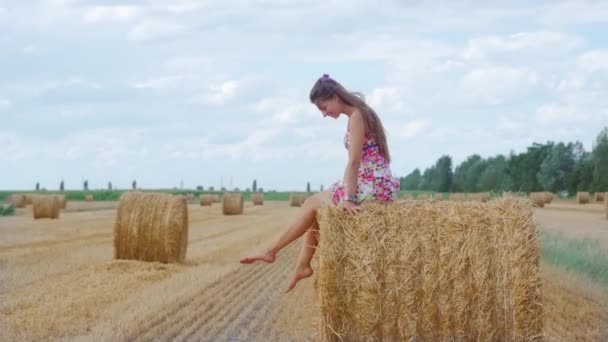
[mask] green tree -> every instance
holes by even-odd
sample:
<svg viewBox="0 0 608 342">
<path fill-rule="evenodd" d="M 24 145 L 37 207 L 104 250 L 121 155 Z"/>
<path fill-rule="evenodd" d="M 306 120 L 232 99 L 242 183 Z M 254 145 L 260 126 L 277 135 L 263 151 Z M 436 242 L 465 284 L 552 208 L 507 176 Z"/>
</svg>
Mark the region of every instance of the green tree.
<svg viewBox="0 0 608 342">
<path fill-rule="evenodd" d="M 255 179 L 253 180 L 253 184 L 252 186 L 253 192 L 257 192 L 257 180 Z"/>
<path fill-rule="evenodd" d="M 576 166 L 576 163 L 574 153 L 574 144 L 571 143 L 567 145 L 561 142 L 551 147 L 547 155 L 541 163 L 539 172 L 537 174 L 537 180 L 544 190 L 553 192 L 557 192 L 562 190 L 566 190 L 566 179 L 567 175 L 573 172 Z"/>
<path fill-rule="evenodd" d="M 592 183 L 590 189 L 595 192 L 602 191 L 600 192 L 608 191 L 608 127 L 605 127 L 598 135 L 595 141 L 592 152 L 591 161 L 593 169 Z"/>
<path fill-rule="evenodd" d="M 452 160 L 449 155 L 445 155 L 437 160 L 435 167 L 435 176 L 432 183 L 433 185 L 432 190 L 440 192 L 447 192 L 451 191 L 452 187 L 452 180 L 453 176 L 452 167 Z"/>
<path fill-rule="evenodd" d="M 504 191 L 509 189 L 509 182 L 508 177 L 505 172 L 507 165 L 507 159 L 503 155 L 499 155 L 496 157 L 487 159 L 485 167 L 478 180 L 476 186 L 479 191 Z"/>
<path fill-rule="evenodd" d="M 400 186 L 401 190 L 418 190 L 422 179 L 422 176 L 419 169 L 417 168 L 414 170 L 409 174 L 405 177 L 401 177 L 400 180 Z"/>
</svg>

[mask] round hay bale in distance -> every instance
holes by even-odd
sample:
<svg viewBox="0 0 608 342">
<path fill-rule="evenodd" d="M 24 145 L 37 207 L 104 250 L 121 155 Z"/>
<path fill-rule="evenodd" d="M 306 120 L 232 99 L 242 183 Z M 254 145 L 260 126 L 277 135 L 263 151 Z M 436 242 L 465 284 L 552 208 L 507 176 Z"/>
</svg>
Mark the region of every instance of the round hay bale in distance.
<svg viewBox="0 0 608 342">
<path fill-rule="evenodd" d="M 67 199 L 65 195 L 53 195 L 56 196 L 60 204 L 60 208 L 62 209 L 66 209 L 67 207 Z"/>
<path fill-rule="evenodd" d="M 301 206 L 303 202 L 301 194 L 293 192 L 290 192 L 289 197 L 289 205 L 292 207 L 299 207 Z"/>
<path fill-rule="evenodd" d="M 201 206 L 211 206 L 214 202 L 213 195 L 205 194 L 201 194 L 199 200 L 200 207 Z"/>
<path fill-rule="evenodd" d="M 576 201 L 579 204 L 585 204 L 589 203 L 590 200 L 590 196 L 589 192 L 577 192 Z"/>
<path fill-rule="evenodd" d="M 251 196 L 251 200 L 254 206 L 259 205 L 263 205 L 264 203 L 264 193 L 252 193 Z"/>
<path fill-rule="evenodd" d="M 33 215 L 34 219 L 47 218 L 58 219 L 60 215 L 61 204 L 59 198 L 54 195 L 38 195 L 32 197 L 32 201 Z"/>
<path fill-rule="evenodd" d="M 550 204 L 552 201 L 554 197 L 553 193 L 549 192 L 543 192 L 543 193 L 545 200 L 545 204 Z"/>
<path fill-rule="evenodd" d="M 8 198 L 8 202 L 14 206 L 16 208 L 25 208 L 27 204 L 27 200 L 25 195 L 21 194 L 10 194 Z"/>
<path fill-rule="evenodd" d="M 184 262 L 186 254 L 188 237 L 188 210 L 186 197 L 160 193 L 126 192 L 121 197 L 118 205 L 114 228 L 114 259 L 128 259 L 167 263 Z"/>
<path fill-rule="evenodd" d="M 545 204 L 545 193 L 543 192 L 531 192 L 529 196 L 532 203 L 534 207 L 544 208 Z"/>
<path fill-rule="evenodd" d="M 94 201 L 94 198 L 92 194 L 88 194 L 86 195 L 85 196 L 85 201 L 89 202 Z"/>
<path fill-rule="evenodd" d="M 224 215 L 239 215 L 243 213 L 244 205 L 244 197 L 242 193 L 227 193 L 229 192 L 223 194 L 223 206 L 222 211 Z"/>
<path fill-rule="evenodd" d="M 607 193 L 601 192 L 596 192 L 594 195 L 594 201 L 597 202 L 604 202 L 604 201 L 606 194 Z"/>
</svg>

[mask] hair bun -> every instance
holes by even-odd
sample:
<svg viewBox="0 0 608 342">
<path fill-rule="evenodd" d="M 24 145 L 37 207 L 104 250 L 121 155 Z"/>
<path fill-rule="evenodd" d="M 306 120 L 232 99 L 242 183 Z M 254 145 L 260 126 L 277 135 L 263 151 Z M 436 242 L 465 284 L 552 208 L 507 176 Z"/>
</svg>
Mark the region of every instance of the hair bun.
<svg viewBox="0 0 608 342">
<path fill-rule="evenodd" d="M 323 74 L 323 78 L 329 78 L 330 77 L 329 74 Z"/>
</svg>

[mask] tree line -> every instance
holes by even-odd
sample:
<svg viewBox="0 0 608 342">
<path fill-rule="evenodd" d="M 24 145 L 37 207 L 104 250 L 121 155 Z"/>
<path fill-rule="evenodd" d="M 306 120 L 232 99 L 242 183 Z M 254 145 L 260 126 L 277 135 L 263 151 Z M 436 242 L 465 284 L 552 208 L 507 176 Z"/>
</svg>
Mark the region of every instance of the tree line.
<svg viewBox="0 0 608 342">
<path fill-rule="evenodd" d="M 560 142 L 534 143 L 523 152 L 518 154 L 511 152 L 508 156 L 500 155 L 484 158 L 477 154 L 471 155 L 454 168 L 450 155 L 442 155 L 435 164 L 422 171 L 418 168 L 400 180 L 402 190 L 422 190 L 442 192 L 478 192 L 493 191 L 530 192 L 537 191 L 566 192 L 570 196 L 579 191 L 608 191 L 608 127 L 604 127 L 595 139 L 591 151 L 585 151 L 581 142 L 567 143 Z"/>
</svg>

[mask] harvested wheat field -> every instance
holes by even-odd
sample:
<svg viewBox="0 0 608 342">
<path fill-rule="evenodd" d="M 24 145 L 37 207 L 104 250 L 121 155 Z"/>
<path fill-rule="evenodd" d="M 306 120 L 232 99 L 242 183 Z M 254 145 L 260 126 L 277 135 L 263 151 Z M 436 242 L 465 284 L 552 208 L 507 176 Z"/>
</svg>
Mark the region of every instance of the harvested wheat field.
<svg viewBox="0 0 608 342">
<path fill-rule="evenodd" d="M 62 340 L 145 341 L 279 341 L 319 340 L 315 328 L 316 307 L 312 279 L 303 280 L 293 292 L 284 294 L 301 242 L 294 244 L 279 254 L 275 264 L 240 265 L 238 259 L 248 252 L 260 248 L 291 220 L 300 208 L 286 206 L 285 202 L 265 201 L 264 206 L 256 206 L 248 202 L 242 215 L 223 216 L 221 206 L 201 207 L 198 203 L 188 205 L 189 222 L 187 255 L 184 263 L 168 264 L 127 260 L 113 260 L 113 231 L 117 202 L 70 202 L 59 220 L 33 220 L 30 208 L 18 209 L 17 216 L 0 218 L 0 341 Z M 608 339 L 608 285 L 589 280 L 585 275 L 567 272 L 562 267 L 541 263 L 545 341 L 600 341 Z M 541 233 L 559 233 L 569 239 L 595 239 L 604 251 L 608 251 L 608 225 L 602 206 L 578 206 L 574 202 L 553 204 L 533 211 Z"/>
</svg>

